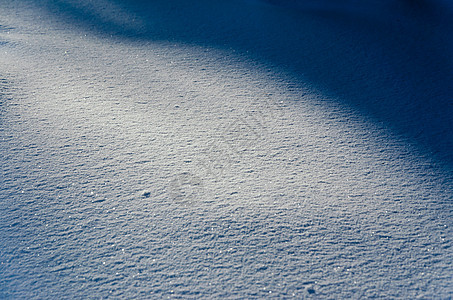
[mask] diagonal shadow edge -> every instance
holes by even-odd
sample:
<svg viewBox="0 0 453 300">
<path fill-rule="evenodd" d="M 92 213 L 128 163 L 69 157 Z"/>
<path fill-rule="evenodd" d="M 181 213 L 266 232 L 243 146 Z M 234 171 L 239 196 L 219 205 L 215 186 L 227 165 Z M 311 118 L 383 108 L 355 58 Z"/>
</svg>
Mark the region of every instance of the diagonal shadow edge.
<svg viewBox="0 0 453 300">
<path fill-rule="evenodd" d="M 201 0 L 195 2 L 152 0 L 104 0 L 127 11 L 130 17 L 118 22 L 106 19 L 97 11 L 75 5 L 73 0 L 47 1 L 47 6 L 54 15 L 79 28 L 130 41 L 171 41 L 241 50 L 249 53 L 252 59 L 270 62 L 306 81 L 318 89 L 378 120 L 385 122 L 399 134 L 407 136 L 448 166 L 453 168 L 453 31 L 452 11 L 439 1 L 427 2 L 420 0 L 412 2 L 401 0 L 398 5 L 377 5 L 372 1 L 358 9 L 352 9 L 353 1 L 345 1 L 339 5 L 332 6 L 333 0 L 318 1 L 315 8 L 299 0 L 286 1 L 256 0 L 211 1 Z M 135 24 L 137 18 L 141 20 L 140 24 Z"/>
</svg>

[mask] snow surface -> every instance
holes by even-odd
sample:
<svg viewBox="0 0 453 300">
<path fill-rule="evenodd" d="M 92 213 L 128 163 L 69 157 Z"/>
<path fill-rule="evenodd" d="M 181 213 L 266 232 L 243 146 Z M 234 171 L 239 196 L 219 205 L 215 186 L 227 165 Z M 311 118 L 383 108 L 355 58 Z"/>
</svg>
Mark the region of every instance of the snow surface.
<svg viewBox="0 0 453 300">
<path fill-rule="evenodd" d="M 446 1 L 358 1 L 233 0 L 229 1 L 1 0 L 0 5 L 0 299 L 207 298 L 426 298 L 447 299 L 453 297 L 452 205 L 453 195 L 452 150 L 453 49 L 451 8 Z"/>
</svg>

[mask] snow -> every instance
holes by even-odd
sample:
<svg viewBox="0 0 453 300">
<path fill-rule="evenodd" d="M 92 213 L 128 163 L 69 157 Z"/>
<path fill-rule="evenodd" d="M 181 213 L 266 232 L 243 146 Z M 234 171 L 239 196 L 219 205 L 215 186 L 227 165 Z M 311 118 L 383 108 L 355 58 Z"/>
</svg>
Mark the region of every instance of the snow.
<svg viewBox="0 0 453 300">
<path fill-rule="evenodd" d="M 453 138 L 452 109 L 453 83 L 451 7 L 444 1 L 366 1 L 357 6 L 354 1 L 273 1 L 243 0 L 221 1 L 5 0 L 0 3 L 0 274 L 0 299 L 95 298 L 444 298 L 453 296 L 452 207 L 453 194 L 452 153 Z"/>
</svg>

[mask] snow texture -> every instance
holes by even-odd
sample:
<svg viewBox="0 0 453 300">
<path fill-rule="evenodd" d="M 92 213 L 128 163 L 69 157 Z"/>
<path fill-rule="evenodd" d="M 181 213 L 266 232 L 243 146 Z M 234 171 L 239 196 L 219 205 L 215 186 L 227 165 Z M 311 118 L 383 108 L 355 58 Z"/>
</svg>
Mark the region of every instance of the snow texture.
<svg viewBox="0 0 453 300">
<path fill-rule="evenodd" d="M 453 195 L 453 42 L 452 10 L 447 1 L 380 1 L 172 0 L 1 0 L 0 7 L 0 299 L 26 299 L 277 298 L 336 299 L 361 298 L 448 299 L 453 297 L 452 205 Z"/>
</svg>

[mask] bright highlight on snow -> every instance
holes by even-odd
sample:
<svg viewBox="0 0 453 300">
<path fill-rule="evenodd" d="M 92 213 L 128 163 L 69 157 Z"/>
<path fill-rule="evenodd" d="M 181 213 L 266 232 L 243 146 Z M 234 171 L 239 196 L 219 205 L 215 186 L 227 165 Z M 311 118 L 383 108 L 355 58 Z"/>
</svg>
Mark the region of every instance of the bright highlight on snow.
<svg viewBox="0 0 453 300">
<path fill-rule="evenodd" d="M 5 0 L 0 3 L 0 299 L 108 298 L 157 299 L 280 298 L 308 299 L 357 298 L 449 299 L 452 295 L 453 114 L 451 101 L 453 94 L 453 9 L 447 1 L 367 1 L 237 0 L 225 1 L 57 0 Z"/>
</svg>

